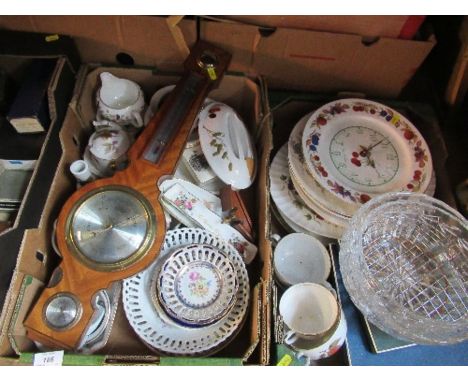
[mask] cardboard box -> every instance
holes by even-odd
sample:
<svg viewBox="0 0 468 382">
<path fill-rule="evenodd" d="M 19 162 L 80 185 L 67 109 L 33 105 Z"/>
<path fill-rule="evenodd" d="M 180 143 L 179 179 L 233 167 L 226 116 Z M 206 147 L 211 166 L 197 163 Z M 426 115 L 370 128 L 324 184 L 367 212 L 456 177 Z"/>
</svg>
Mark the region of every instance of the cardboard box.
<svg viewBox="0 0 468 382">
<path fill-rule="evenodd" d="M 362 36 L 374 36 L 394 38 L 412 39 L 425 18 L 425 16 L 383 15 L 378 16 L 374 15 L 348 15 L 344 16 L 318 15 L 290 15 L 286 16 L 280 15 L 231 15 L 229 16 L 209 17 L 212 19 L 223 19 L 253 25 L 258 27 L 277 28 L 289 28 L 348 34 L 356 34 Z"/>
<path fill-rule="evenodd" d="M 188 52 L 174 43 L 174 35 L 182 34 L 186 42 L 190 47 L 196 40 L 196 22 L 192 20 L 182 20 L 168 24 L 168 19 L 160 17 L 140 16 L 0 16 L 0 28 L 24 31 L 68 35 L 74 37 L 82 62 L 88 62 L 112 64 L 130 64 L 155 67 L 161 70 L 181 70 L 183 60 Z"/>
<path fill-rule="evenodd" d="M 281 28 L 277 29 L 266 34 L 264 30 L 248 25 L 202 20 L 200 32 L 201 38 L 216 44 L 231 52 L 233 56 L 230 70 L 262 75 L 267 79 L 269 88 L 332 93 L 343 91 L 361 92 L 369 96 L 396 98 L 430 52 L 435 43 L 431 36 L 428 41 L 417 41 L 388 38 L 366 39 L 358 35 L 354 35 Z"/>
<path fill-rule="evenodd" d="M 48 196 L 51 185 L 55 167 L 60 157 L 61 148 L 58 136 L 72 92 L 75 78 L 68 60 L 62 57 L 58 59 L 54 74 L 48 89 L 49 107 L 51 111 L 51 123 L 34 170 L 26 190 L 18 212 L 12 226 L 0 234 L 0 248 L 2 248 L 2 266 L 0 270 L 0 353 L 8 352 L 7 325 L 10 320 L 23 274 L 29 274 L 40 280 L 44 280 L 50 272 L 51 260 L 48 255 L 51 251 L 50 246 L 50 237 L 53 221 L 48 220 Z"/>
<path fill-rule="evenodd" d="M 267 364 L 269 347 L 269 308 L 268 294 L 270 275 L 270 258 L 263 232 L 267 208 L 259 208 L 256 216 L 259 252 L 253 264 L 248 266 L 251 285 L 251 296 L 250 307 L 245 325 L 240 332 L 228 346 L 213 356 L 205 359 L 192 358 L 160 357 L 151 352 L 139 339 L 130 326 L 120 303 L 109 340 L 106 346 L 94 356 L 66 355 L 65 364 L 89 364 L 91 358 L 93 364 L 125 363 L 168 364 Z M 80 79 L 77 83 L 75 93 L 60 133 L 60 145 L 63 151 L 54 175 L 54 179 L 48 197 L 44 219 L 52 222 L 57 215 L 61 205 L 74 188 L 74 181 L 68 171 L 69 164 L 79 158 L 92 130 L 91 123 L 95 116 L 94 94 L 97 89 L 99 74 L 104 71 L 109 71 L 117 76 L 127 78 L 140 83 L 148 100 L 155 91 L 163 86 L 174 83 L 178 80 L 177 76 L 160 74 L 150 70 L 138 69 L 84 66 L 80 72 Z M 266 189 L 265 180 L 267 161 L 269 153 L 264 143 L 267 130 L 257 130 L 262 119 L 264 103 L 261 89 L 251 80 L 245 77 L 228 75 L 224 77 L 219 88 L 210 93 L 211 98 L 224 102 L 236 109 L 250 128 L 253 136 L 261 136 L 257 150 L 260 162 L 258 168 L 257 180 L 250 190 L 250 197 L 256 199 L 257 206 L 265 202 Z M 6 328 L 9 346 L 3 346 L 0 350 L 2 356 L 20 356 L 18 363 L 27 363 L 31 361 L 35 347 L 27 337 L 22 323 L 34 300 L 47 280 L 43 275 L 31 277 L 27 271 L 14 284 L 11 294 L 18 297 L 11 305 L 11 312 Z M 30 251 L 22 251 L 20 262 L 25 262 L 35 254 Z"/>
</svg>

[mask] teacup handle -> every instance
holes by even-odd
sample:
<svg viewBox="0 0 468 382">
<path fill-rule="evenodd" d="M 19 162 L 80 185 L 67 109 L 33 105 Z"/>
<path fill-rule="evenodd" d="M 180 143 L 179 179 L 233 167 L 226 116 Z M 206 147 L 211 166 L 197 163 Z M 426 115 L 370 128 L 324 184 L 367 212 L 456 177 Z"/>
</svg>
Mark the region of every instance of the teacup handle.
<svg viewBox="0 0 468 382">
<path fill-rule="evenodd" d="M 298 338 L 296 333 L 294 331 L 290 330 L 285 334 L 284 341 L 284 343 L 288 345 L 292 345 Z"/>
<path fill-rule="evenodd" d="M 304 353 L 305 352 L 299 351 L 296 355 L 297 359 L 301 359 L 304 358 L 305 360 L 305 366 L 315 366 L 317 365 L 315 361 L 311 359 L 311 357 Z"/>
<path fill-rule="evenodd" d="M 280 240 L 281 240 L 281 236 L 278 234 L 271 234 L 270 236 L 270 240 L 272 244 L 273 247 L 276 247 Z"/>
<path fill-rule="evenodd" d="M 141 115 L 139 112 L 134 111 L 132 114 L 135 120 L 135 122 L 134 126 L 137 127 L 142 127 L 144 123 Z"/>
</svg>

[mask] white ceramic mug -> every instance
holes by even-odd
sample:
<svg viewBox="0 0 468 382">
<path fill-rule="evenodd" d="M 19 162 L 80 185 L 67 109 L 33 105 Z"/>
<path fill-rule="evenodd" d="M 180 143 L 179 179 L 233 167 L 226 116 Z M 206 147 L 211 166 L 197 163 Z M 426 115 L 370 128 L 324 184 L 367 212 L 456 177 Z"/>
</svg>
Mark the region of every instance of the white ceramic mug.
<svg viewBox="0 0 468 382">
<path fill-rule="evenodd" d="M 307 349 L 311 349 L 326 343 L 336 330 L 339 324 L 341 311 L 336 295 L 325 286 L 314 283 L 302 283 L 294 285 L 286 290 L 280 299 L 279 312 L 285 326 L 285 330 L 284 343 L 294 348 Z"/>
<path fill-rule="evenodd" d="M 273 262 L 275 275 L 278 281 L 285 286 L 308 282 L 318 283 L 322 284 L 329 276 L 331 269 L 331 262 L 329 254 L 326 248 L 320 241 L 313 237 L 304 233 L 293 233 L 281 238 L 277 235 L 272 236 L 273 242 L 276 243 Z"/>
<path fill-rule="evenodd" d="M 142 116 L 145 106 L 145 104 L 143 92 L 139 85 L 132 81 L 125 79 L 119 78 L 108 72 L 104 72 L 100 74 L 101 86 L 96 95 L 97 107 L 97 113 L 96 117 L 98 121 L 107 120 L 112 121 L 120 125 L 131 125 L 137 127 L 143 127 L 143 120 Z"/>
</svg>

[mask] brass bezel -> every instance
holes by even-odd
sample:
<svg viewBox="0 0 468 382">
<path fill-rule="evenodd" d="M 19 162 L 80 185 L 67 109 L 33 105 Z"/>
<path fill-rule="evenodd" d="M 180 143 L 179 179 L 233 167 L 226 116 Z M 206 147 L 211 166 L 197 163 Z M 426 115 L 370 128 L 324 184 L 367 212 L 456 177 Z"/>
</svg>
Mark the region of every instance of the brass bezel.
<svg viewBox="0 0 468 382">
<path fill-rule="evenodd" d="M 82 305 L 80 301 L 76 296 L 71 293 L 67 292 L 62 292 L 52 295 L 54 296 L 49 297 L 43 307 L 42 316 L 43 320 L 47 326 L 55 331 L 60 331 L 60 332 L 68 330 L 75 326 L 80 320 L 82 315 L 83 311 Z M 75 302 L 77 311 L 76 316 L 71 323 L 63 327 L 58 327 L 53 325 L 47 318 L 46 312 L 51 302 L 55 299 L 61 297 L 69 297 Z"/>
<path fill-rule="evenodd" d="M 86 266 L 97 271 L 110 272 L 123 270 L 129 267 L 145 256 L 152 245 L 154 241 L 156 229 L 156 216 L 152 206 L 145 196 L 130 187 L 118 185 L 112 185 L 99 188 L 89 192 L 82 196 L 73 206 L 67 218 L 65 227 L 66 237 L 65 237 L 68 248 L 74 257 Z M 141 205 L 145 212 L 145 218 L 147 222 L 147 228 L 144 239 L 139 248 L 133 253 L 126 258 L 113 263 L 100 263 L 92 260 L 82 253 L 75 241 L 72 230 L 74 218 L 76 213 L 83 204 L 88 200 L 98 194 L 107 192 L 110 191 L 118 191 L 127 193 L 136 199 Z"/>
</svg>

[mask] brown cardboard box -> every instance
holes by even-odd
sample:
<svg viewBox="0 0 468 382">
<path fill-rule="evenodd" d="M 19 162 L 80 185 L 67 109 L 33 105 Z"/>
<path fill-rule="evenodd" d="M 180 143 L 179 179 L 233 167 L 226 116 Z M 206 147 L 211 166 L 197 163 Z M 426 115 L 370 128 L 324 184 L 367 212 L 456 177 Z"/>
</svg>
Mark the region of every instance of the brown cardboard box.
<svg viewBox="0 0 468 382">
<path fill-rule="evenodd" d="M 80 77 L 75 90 L 75 94 L 60 133 L 60 142 L 63 153 L 55 174 L 47 203 L 44 219 L 52 223 L 55 215 L 49 211 L 58 211 L 61 204 L 74 189 L 74 181 L 69 174 L 68 167 L 75 160 L 79 158 L 92 130 L 91 123 L 95 115 L 94 95 L 98 85 L 99 74 L 104 71 L 110 71 L 115 75 L 133 80 L 140 83 L 148 99 L 160 87 L 177 82 L 178 76 L 155 74 L 152 70 L 140 69 L 99 67 L 95 68 L 84 66 L 81 70 Z M 249 275 L 252 287 L 249 313 L 243 328 L 230 344 L 213 358 L 212 363 L 266 364 L 268 360 L 269 338 L 269 304 L 267 291 L 269 287 L 270 273 L 270 257 L 264 234 L 267 208 L 260 208 L 257 217 L 258 243 L 260 250 L 254 263 L 249 266 Z M 17 279 L 13 285 L 9 319 L 5 329 L 7 341 L 3 341 L 0 351 L 0 355 L 5 356 L 22 355 L 23 359 L 28 360 L 25 354 L 36 351 L 34 345 L 28 340 L 22 323 L 34 300 L 47 280 L 46 276 L 35 273 L 33 278 L 26 273 L 19 273 Z M 128 363 L 177 363 L 180 359 L 168 357 L 159 357 L 150 352 L 138 338 L 128 323 L 120 303 L 109 340 L 105 348 L 98 352 L 101 356 L 94 360 L 99 364 L 121 362 Z M 255 136 L 259 132 L 264 135 L 267 131 L 261 132 L 257 130 L 262 118 L 263 96 L 260 88 L 252 81 L 242 76 L 225 76 L 219 88 L 210 93 L 211 98 L 227 103 L 238 111 Z M 265 203 L 265 178 L 268 153 L 264 146 L 265 137 L 261 137 L 258 151 L 261 161 L 258 167 L 258 178 L 251 190 L 251 197 L 257 199 L 257 203 Z M 26 248 L 20 253 L 19 260 L 20 265 L 29 261 L 34 254 L 33 248 Z M 67 362 L 82 363 L 84 359 L 79 356 L 68 356 Z M 220 357 L 229 361 L 219 361 Z M 191 359 L 192 364 L 198 360 Z M 35 240 L 31 244 L 38 245 Z M 49 257 L 55 257 L 50 252 Z M 201 360 L 197 362 L 211 362 Z"/>
<path fill-rule="evenodd" d="M 432 39 L 425 41 L 416 41 L 387 38 L 378 38 L 372 42 L 358 35 L 354 35 L 280 28 L 269 34 L 254 26 L 223 22 L 205 21 L 201 22 L 201 39 L 215 43 L 234 54 L 230 69 L 247 73 L 260 74 L 266 78 L 270 88 L 335 93 L 341 91 L 361 92 L 369 96 L 397 97 L 430 52 L 435 43 Z"/>
<path fill-rule="evenodd" d="M 162 70 L 181 70 L 181 64 L 187 53 L 180 50 L 174 42 L 172 35 L 180 29 L 187 43 L 191 46 L 196 40 L 195 20 L 182 20 L 168 27 L 167 19 L 160 17 L 138 16 L 0 16 L 0 28 L 26 31 L 69 35 L 74 37 L 82 62 L 95 62 L 113 64 L 119 63 L 116 57 L 120 52 L 132 56 L 135 65 L 141 65 L 154 66 Z"/>
<path fill-rule="evenodd" d="M 402 38 L 411 39 L 425 18 L 425 16 L 383 15 L 378 16 L 374 15 L 348 15 L 344 16 L 316 15 L 291 15 L 287 16 L 279 15 L 232 15 L 228 16 L 218 16 L 211 19 L 223 19 L 253 25 L 259 27 L 282 28 L 290 28 L 339 33 L 354 34 L 365 36 L 374 36 L 394 38 Z"/>
</svg>

